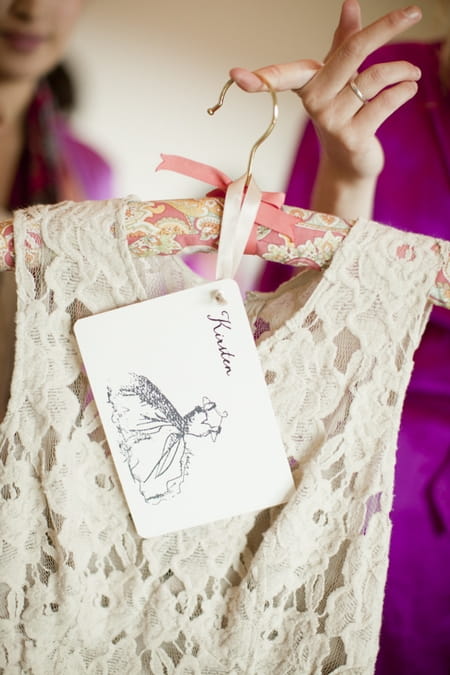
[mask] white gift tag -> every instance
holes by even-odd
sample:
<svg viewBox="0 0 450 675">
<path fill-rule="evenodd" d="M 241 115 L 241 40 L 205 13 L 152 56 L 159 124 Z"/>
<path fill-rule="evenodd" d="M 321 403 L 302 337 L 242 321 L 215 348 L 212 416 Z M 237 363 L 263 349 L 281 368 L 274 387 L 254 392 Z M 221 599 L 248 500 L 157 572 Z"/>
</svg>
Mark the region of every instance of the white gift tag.
<svg viewBox="0 0 450 675">
<path fill-rule="evenodd" d="M 240 292 L 235 281 L 227 279 L 203 285 L 82 319 L 75 324 L 75 332 L 104 429 L 137 531 L 142 537 L 150 537 L 275 505 L 287 501 L 293 489 L 293 481 L 269 397 Z"/>
</svg>

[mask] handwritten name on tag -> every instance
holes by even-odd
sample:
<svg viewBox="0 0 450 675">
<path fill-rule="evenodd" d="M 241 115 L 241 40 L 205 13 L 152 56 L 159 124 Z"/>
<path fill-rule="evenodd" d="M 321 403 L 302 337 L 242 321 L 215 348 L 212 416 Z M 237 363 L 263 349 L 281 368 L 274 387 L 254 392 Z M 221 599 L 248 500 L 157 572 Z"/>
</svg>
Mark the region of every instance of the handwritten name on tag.
<svg viewBox="0 0 450 675">
<path fill-rule="evenodd" d="M 225 279 L 82 319 L 75 324 L 75 332 L 92 390 L 126 499 L 138 533 L 145 538 L 268 507 L 286 501 L 293 489 L 293 481 L 268 394 L 239 288 L 233 280 Z"/>
<path fill-rule="evenodd" d="M 222 360 L 225 370 L 227 376 L 231 374 L 232 370 L 232 361 L 235 357 L 235 354 L 229 352 L 226 346 L 226 332 L 232 330 L 232 325 L 229 313 L 228 311 L 223 309 L 218 316 L 208 314 L 207 317 L 213 324 L 213 330 L 220 356 Z"/>
</svg>

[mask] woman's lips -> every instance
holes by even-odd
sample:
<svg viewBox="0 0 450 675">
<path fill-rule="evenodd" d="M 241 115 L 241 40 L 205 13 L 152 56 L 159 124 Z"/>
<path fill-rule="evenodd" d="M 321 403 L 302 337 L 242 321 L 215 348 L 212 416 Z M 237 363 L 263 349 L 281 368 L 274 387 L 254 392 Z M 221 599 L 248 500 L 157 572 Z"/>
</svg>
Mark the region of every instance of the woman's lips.
<svg viewBox="0 0 450 675">
<path fill-rule="evenodd" d="M 18 52 L 28 53 L 33 51 L 39 47 L 45 40 L 45 38 L 41 36 L 16 32 L 2 32 L 1 37 L 8 45 L 12 49 Z"/>
</svg>

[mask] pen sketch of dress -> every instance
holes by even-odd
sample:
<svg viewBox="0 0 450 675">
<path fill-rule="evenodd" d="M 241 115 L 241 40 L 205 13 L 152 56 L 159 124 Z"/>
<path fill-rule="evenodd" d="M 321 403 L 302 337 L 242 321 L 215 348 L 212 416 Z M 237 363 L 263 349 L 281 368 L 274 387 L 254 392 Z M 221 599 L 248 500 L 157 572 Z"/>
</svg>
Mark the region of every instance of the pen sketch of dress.
<svg viewBox="0 0 450 675">
<path fill-rule="evenodd" d="M 157 504 L 162 500 L 179 494 L 189 468 L 192 453 L 188 445 L 189 437 L 210 437 L 214 443 L 221 430 L 221 421 L 228 413 L 218 411 L 216 403 L 203 396 L 202 404 L 196 406 L 184 416 L 179 413 L 171 402 L 152 381 L 142 375 L 130 373 L 131 383 L 119 387 L 115 392 L 108 386 L 108 400 L 113 410 L 111 418 L 119 434 L 120 439 L 119 444 L 133 478 L 146 502 Z"/>
</svg>

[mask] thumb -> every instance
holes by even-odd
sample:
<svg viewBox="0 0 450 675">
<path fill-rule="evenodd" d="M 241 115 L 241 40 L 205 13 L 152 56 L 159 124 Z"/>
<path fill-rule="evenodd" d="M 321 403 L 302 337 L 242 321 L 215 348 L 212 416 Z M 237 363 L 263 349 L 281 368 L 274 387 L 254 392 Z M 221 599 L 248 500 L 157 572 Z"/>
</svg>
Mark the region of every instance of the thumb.
<svg viewBox="0 0 450 675">
<path fill-rule="evenodd" d="M 230 76 L 239 87 L 248 92 L 254 92 L 265 91 L 268 87 L 259 79 L 258 75 L 262 76 L 276 91 L 283 91 L 302 88 L 318 71 L 323 66 L 320 62 L 309 59 L 305 59 L 289 63 L 267 66 L 254 71 L 253 72 L 246 69 L 237 67 L 230 70 Z"/>
</svg>

